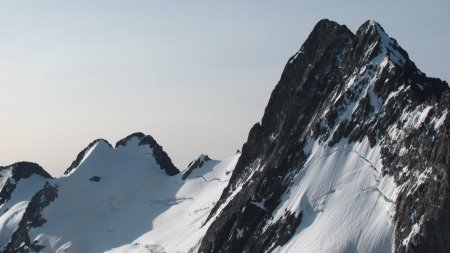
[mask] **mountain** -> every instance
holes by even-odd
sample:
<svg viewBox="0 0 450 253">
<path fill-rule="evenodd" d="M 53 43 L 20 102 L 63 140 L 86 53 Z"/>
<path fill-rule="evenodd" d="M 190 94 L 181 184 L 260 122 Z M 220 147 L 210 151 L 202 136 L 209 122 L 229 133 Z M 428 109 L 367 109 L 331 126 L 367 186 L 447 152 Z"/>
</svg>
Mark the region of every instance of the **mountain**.
<svg viewBox="0 0 450 253">
<path fill-rule="evenodd" d="M 438 79 L 429 78 L 419 71 L 406 52 L 375 21 L 366 21 L 354 35 L 347 27 L 323 19 L 316 26 L 299 51 L 289 59 L 279 82 L 273 91 L 261 122 L 253 126 L 229 183 L 208 218 L 213 221 L 201 243 L 200 252 L 446 252 L 450 251 L 449 167 L 449 120 L 448 115 L 450 94 L 448 84 Z"/>
<path fill-rule="evenodd" d="M 83 149 L 61 177 L 53 178 L 37 164 L 23 162 L 0 168 L 0 248 L 5 252 L 347 252 L 448 252 L 450 248 L 449 151 L 450 120 L 448 114 L 450 103 L 450 89 L 445 81 L 428 77 L 417 68 L 403 49 L 375 21 L 366 21 L 354 35 L 348 28 L 333 21 L 321 20 L 297 53 L 290 58 L 272 94 L 261 121 L 253 126 L 241 152 L 227 159 L 215 160 L 206 155 L 201 155 L 180 172 L 160 145 L 149 135 L 134 133 L 112 145 L 102 139 L 95 140 Z"/>
<path fill-rule="evenodd" d="M 4 252 L 130 252 L 148 249 L 154 252 L 162 251 L 161 243 L 168 251 L 181 244 L 185 250 L 196 246 L 205 232 L 199 228 L 221 193 L 239 156 L 237 155 L 222 161 L 208 159 L 196 167 L 195 173 L 184 179 L 167 155 L 151 136 L 140 133 L 135 133 L 117 142 L 114 148 L 105 140 L 99 139 L 89 144 L 77 157 L 61 178 L 52 178 L 36 164 L 26 164 L 12 165 L 1 169 L 2 189 L 10 189 L 7 179 L 14 177 L 16 182 L 25 177 L 34 180 L 20 185 L 21 193 L 16 189 L 1 210 L 8 210 L 1 217 L 2 240 L 0 245 Z M 137 243 L 126 245 L 138 238 L 148 236 L 152 239 L 141 244 Z"/>
</svg>

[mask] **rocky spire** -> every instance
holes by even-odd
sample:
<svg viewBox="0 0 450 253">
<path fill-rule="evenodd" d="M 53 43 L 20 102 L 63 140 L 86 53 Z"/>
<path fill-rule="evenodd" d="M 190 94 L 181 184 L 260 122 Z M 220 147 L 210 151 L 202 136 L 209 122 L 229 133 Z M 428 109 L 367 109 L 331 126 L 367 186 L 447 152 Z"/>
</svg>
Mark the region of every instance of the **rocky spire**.
<svg viewBox="0 0 450 253">
<path fill-rule="evenodd" d="M 206 162 L 211 160 L 208 155 L 201 154 L 197 159 L 196 159 L 189 163 L 187 170 L 183 173 L 182 178 L 183 179 L 184 179 L 188 178 L 191 173 L 196 169 L 201 168 L 204 164 Z"/>
</svg>

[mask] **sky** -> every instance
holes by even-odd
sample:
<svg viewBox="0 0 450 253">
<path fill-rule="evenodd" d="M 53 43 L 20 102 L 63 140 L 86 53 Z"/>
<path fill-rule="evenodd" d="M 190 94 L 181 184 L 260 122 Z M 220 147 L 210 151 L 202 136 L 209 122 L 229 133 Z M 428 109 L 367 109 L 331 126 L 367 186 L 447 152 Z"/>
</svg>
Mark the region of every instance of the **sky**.
<svg viewBox="0 0 450 253">
<path fill-rule="evenodd" d="M 123 1 L 114 0 L 102 1 L 94 0 L 52 1 L 42 0 L 0 1 L 0 167 L 19 161 L 30 161 L 38 163 L 54 176 L 60 176 L 80 151 L 96 138 L 104 138 L 113 144 L 135 131 L 152 135 L 168 154 L 179 169 L 184 170 L 189 162 L 204 153 L 215 159 L 224 159 L 234 154 L 246 140 L 250 127 L 261 119 L 266 105 L 287 61 L 301 46 L 319 19 L 327 18 L 346 25 L 354 32 L 367 19 L 377 20 L 389 35 L 397 40 L 420 69 L 429 76 L 450 80 L 450 1 L 359 1 L 355 0 L 345 1 L 152 1 L 137 0 Z"/>
</svg>

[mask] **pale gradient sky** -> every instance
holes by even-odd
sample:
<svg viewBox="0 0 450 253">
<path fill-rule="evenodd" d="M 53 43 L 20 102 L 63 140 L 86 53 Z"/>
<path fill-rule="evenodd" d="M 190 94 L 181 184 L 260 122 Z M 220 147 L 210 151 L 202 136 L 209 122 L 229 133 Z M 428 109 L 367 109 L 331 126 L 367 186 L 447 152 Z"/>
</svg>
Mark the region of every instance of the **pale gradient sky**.
<svg viewBox="0 0 450 253">
<path fill-rule="evenodd" d="M 260 1 L 120 1 L 116 0 L 94 1 L 30 1 L 0 1 L 0 166 L 24 160 L 37 162 L 53 175 L 58 177 L 69 166 L 79 152 L 94 139 L 104 138 L 113 143 L 137 130 L 152 135 L 163 147 L 178 167 L 183 170 L 189 161 L 204 152 L 217 159 L 227 158 L 242 146 L 252 125 L 260 120 L 272 90 L 275 86 L 289 57 L 296 52 L 320 19 L 327 18 L 346 25 L 354 32 L 368 18 L 379 22 L 390 36 L 395 38 L 421 70 L 431 76 L 450 81 L 450 1 Z"/>
</svg>

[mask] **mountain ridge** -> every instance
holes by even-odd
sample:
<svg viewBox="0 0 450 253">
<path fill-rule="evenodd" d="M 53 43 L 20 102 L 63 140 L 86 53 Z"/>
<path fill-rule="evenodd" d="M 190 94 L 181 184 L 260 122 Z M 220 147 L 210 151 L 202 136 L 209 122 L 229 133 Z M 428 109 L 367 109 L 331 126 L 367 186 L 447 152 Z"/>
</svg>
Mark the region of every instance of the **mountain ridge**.
<svg viewBox="0 0 450 253">
<path fill-rule="evenodd" d="M 301 187 L 295 179 L 301 173 L 311 156 L 308 152 L 312 141 L 325 150 L 340 145 L 352 150 L 367 138 L 370 149 L 360 150 L 358 155 L 376 150 L 384 157 L 382 165 L 378 158 L 369 164 L 378 164 L 376 176 L 373 183 L 391 173 L 393 164 L 387 162 L 392 156 L 394 144 L 386 131 L 401 118 L 402 108 L 409 108 L 404 114 L 421 114 L 412 110 L 420 104 L 419 111 L 428 108 L 426 104 L 438 103 L 439 107 L 448 109 L 449 84 L 436 79 L 430 79 L 420 72 L 394 40 L 387 36 L 378 23 L 367 20 L 354 35 L 347 28 L 329 20 L 321 20 L 298 52 L 289 59 L 278 84 L 273 91 L 261 123 L 252 128 L 229 184 L 211 213 L 218 215 L 203 239 L 200 252 L 272 251 L 280 248 L 299 231 L 288 224 L 301 224 L 302 216 L 309 206 L 320 205 L 309 200 L 304 209 L 300 206 L 293 217 L 291 211 L 286 211 L 284 218 L 280 218 L 277 223 L 268 224 L 283 194 L 294 186 Z M 385 242 L 386 247 L 380 251 L 391 251 L 389 245 L 397 245 L 392 251 L 422 252 L 410 235 L 421 235 L 413 229 L 417 221 L 408 219 L 416 210 L 403 201 L 399 201 L 397 209 L 404 219 L 398 221 L 395 242 Z M 440 252 L 449 247 L 444 239 L 436 239 L 440 244 L 427 244 L 424 248 Z M 340 242 L 334 242 L 334 251 L 357 251 L 342 238 L 342 249 L 335 249 Z M 428 117 L 443 121 L 447 117 L 444 110 Z M 410 139 L 417 139 L 414 126 L 404 134 Z M 361 251 L 374 251 L 362 242 L 354 242 Z M 264 209 L 254 209 L 254 203 L 265 199 Z M 318 245 L 311 245 L 310 251 L 319 251 Z M 415 118 L 420 126 L 423 122 L 419 115 Z M 393 235 L 393 226 L 390 230 L 382 233 Z M 445 220 L 445 213 L 441 210 L 441 220 Z M 303 249 L 292 246 L 290 251 Z M 426 140 L 434 139 L 431 132 Z M 347 147 L 341 140 L 353 145 Z M 438 237 L 440 233 L 429 232 Z M 364 163 L 370 160 L 363 156 Z M 448 182 L 442 187 L 448 189 Z M 442 140 L 439 145 L 447 145 Z M 443 194 L 447 200 L 449 194 Z M 269 183 L 271 190 L 266 190 Z M 406 97 L 400 99 L 399 94 Z M 247 234 L 242 232 L 243 226 Z M 304 192 L 303 197 L 309 196 Z"/>
<path fill-rule="evenodd" d="M 63 175 L 68 175 L 72 170 L 76 169 L 89 151 L 92 148 L 99 142 L 102 142 L 109 146 L 112 149 L 117 149 L 122 147 L 126 147 L 135 137 L 138 140 L 136 144 L 139 146 L 148 146 L 151 150 L 152 154 L 155 158 L 157 162 L 166 173 L 171 176 L 180 173 L 180 172 L 172 162 L 170 158 L 160 145 L 156 142 L 152 136 L 143 134 L 142 132 L 135 132 L 120 140 L 115 144 L 114 148 L 107 140 L 103 139 L 97 139 L 92 142 L 78 154 L 76 159 L 72 163 L 68 169 L 67 168 Z"/>
<path fill-rule="evenodd" d="M 436 78 L 429 78 L 419 70 L 395 39 L 391 38 L 377 22 L 368 20 L 353 34 L 346 26 L 327 19 L 319 21 L 298 52 L 289 58 L 278 83 L 273 90 L 261 121 L 252 127 L 240 153 L 222 161 L 212 159 L 205 155 L 198 156 L 182 173 L 152 136 L 137 132 L 122 139 L 113 146 L 103 139 L 95 140 L 79 153 L 61 178 L 51 178 L 40 166 L 30 163 L 21 164 L 36 168 L 24 173 L 17 173 L 14 188 L 7 185 L 8 178 L 15 178 L 8 167 L 0 167 L 0 246 L 6 252 L 30 252 L 42 250 L 72 252 L 273 252 L 444 252 L 450 248 L 450 183 L 449 179 L 450 157 L 450 88 L 446 82 Z"/>
</svg>

